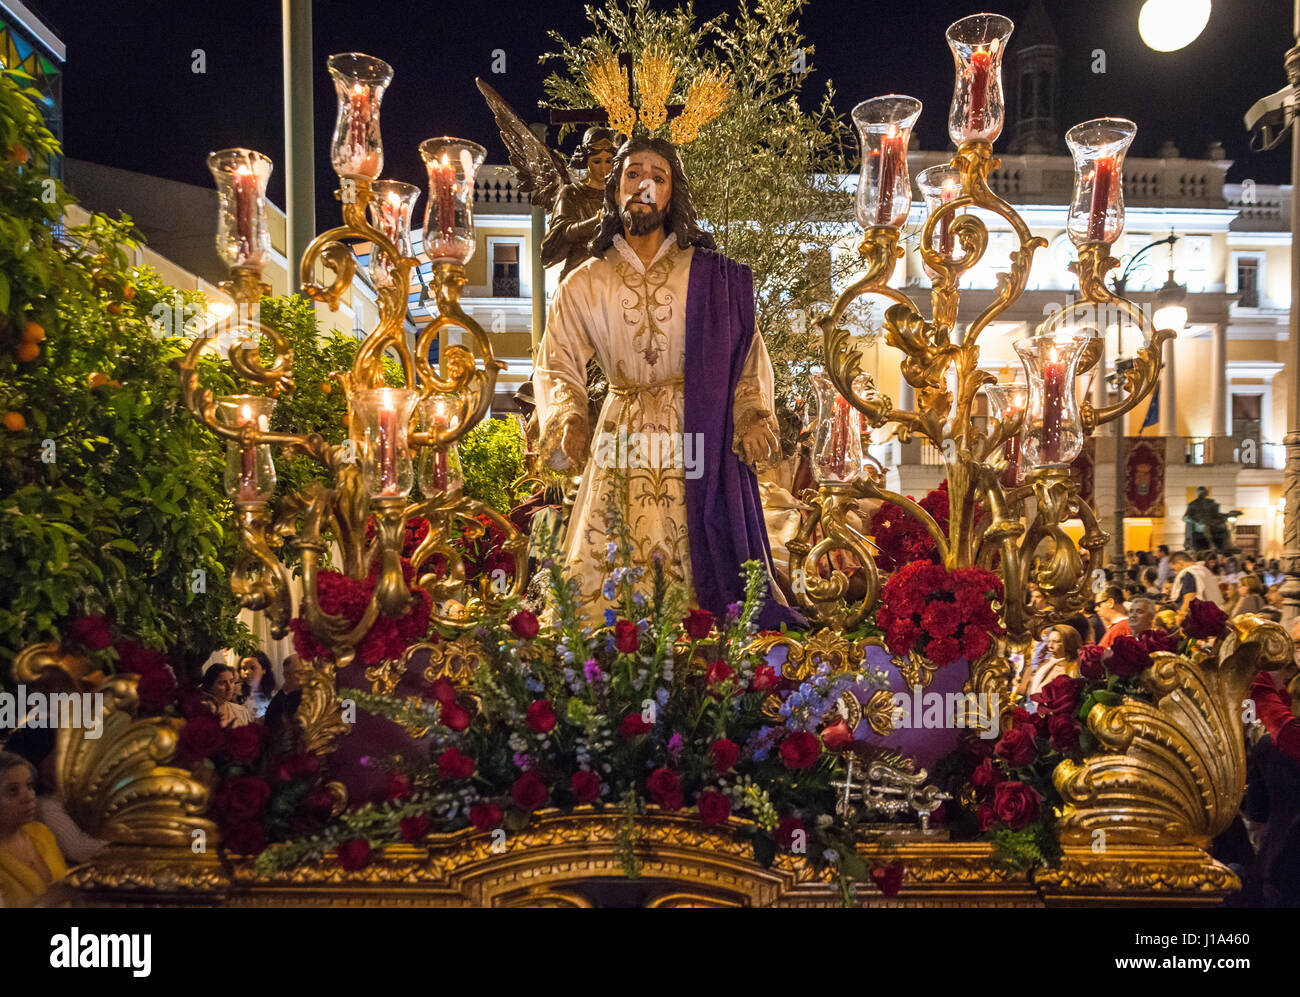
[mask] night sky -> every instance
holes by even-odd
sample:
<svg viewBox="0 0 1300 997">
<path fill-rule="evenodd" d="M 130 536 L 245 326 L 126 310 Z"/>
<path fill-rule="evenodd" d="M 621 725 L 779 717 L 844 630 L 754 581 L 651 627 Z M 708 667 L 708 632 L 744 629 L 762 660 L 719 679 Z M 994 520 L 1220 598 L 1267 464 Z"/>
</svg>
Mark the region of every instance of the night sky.
<svg viewBox="0 0 1300 997">
<path fill-rule="evenodd" d="M 283 163 L 280 4 L 274 0 L 115 2 L 104 0 L 27 0 L 59 33 L 69 49 L 64 88 L 66 152 L 73 157 L 203 185 L 211 183 L 204 161 L 208 151 L 237 145 L 254 148 Z M 560 63 L 538 64 L 538 55 L 551 49 L 548 29 L 575 40 L 589 28 L 581 3 L 436 3 L 425 0 L 315 0 L 314 21 L 317 187 L 322 220 L 334 218 L 328 145 L 336 104 L 324 61 L 331 52 L 362 51 L 386 59 L 396 71 L 382 108 L 386 177 L 423 183 L 423 169 L 415 147 L 426 137 L 449 134 L 472 139 L 488 147 L 488 162 L 505 163 L 505 152 L 473 77 L 484 75 L 523 116 L 540 121 L 541 79 Z M 1061 129 L 1088 118 L 1110 114 L 1134 119 L 1140 128 L 1131 156 L 1153 156 L 1164 139 L 1173 138 L 1186 156 L 1201 156 L 1209 140 L 1218 138 L 1236 162 L 1228 179 L 1287 182 L 1288 145 L 1269 154 L 1251 153 L 1241 117 L 1256 99 L 1283 86 L 1282 54 L 1292 45 L 1290 0 L 1216 0 L 1208 27 L 1198 40 L 1180 52 L 1162 55 L 1145 48 L 1136 31 L 1140 0 L 1048 0 L 1047 8 L 1063 47 Z M 926 105 L 917 128 L 922 148 L 944 148 L 953 66 L 943 35 L 951 21 L 982 9 L 968 1 L 888 2 L 810 0 L 800 21 L 814 52 L 805 106 L 832 80 L 844 115 L 860 100 L 890 91 L 915 95 Z M 699 20 L 734 8 L 734 0 L 696 3 Z M 1024 0 L 986 7 L 1020 21 L 1028 5 Z M 493 49 L 507 52 L 507 73 L 490 74 Z M 1107 74 L 1091 73 L 1092 51 L 1106 51 Z M 270 184 L 271 199 L 283 205 L 283 176 L 277 171 Z M 193 74 L 191 52 L 205 50 L 207 74 Z"/>
</svg>

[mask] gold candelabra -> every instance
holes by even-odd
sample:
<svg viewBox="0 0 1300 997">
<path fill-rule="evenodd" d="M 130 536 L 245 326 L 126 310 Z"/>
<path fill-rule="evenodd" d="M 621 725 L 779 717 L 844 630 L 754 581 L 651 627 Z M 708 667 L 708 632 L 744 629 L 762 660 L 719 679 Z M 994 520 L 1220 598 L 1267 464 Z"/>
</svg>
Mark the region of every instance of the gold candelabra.
<svg viewBox="0 0 1300 997">
<path fill-rule="evenodd" d="M 1016 344 L 1028 374 L 1028 402 L 997 410 L 982 429 L 972 417 L 977 392 L 997 380 L 978 366 L 980 335 L 1023 295 L 1036 251 L 1047 245 L 987 183 L 998 164 L 992 145 L 1003 125 L 1000 60 L 1012 27 L 1008 18 L 978 14 L 951 25 L 947 34 L 959 68 L 949 126 L 957 151 L 931 189 L 922 181 L 929 210 L 919 240 L 921 260 L 932 279 L 932 317 L 927 320 L 908 296 L 888 283 L 903 252 L 899 236 L 912 202 L 906 162 L 907 141 L 921 102 L 892 95 L 864 102 L 853 113 L 863 141 L 863 167 L 857 197 L 864 271 L 819 322 L 824 338 L 826 375 L 846 404 L 837 415 L 846 432 L 825 437 L 836 453 L 823 452 L 813 515 L 791 547 L 791 571 L 804 606 L 817 619 L 849 627 L 864 621 L 880 595 L 880 580 L 870 539 L 850 521 L 860 499 L 886 500 L 901 507 L 927 530 L 947 568 L 995 567 L 1005 583 L 1002 619 L 1011 643 L 1024 644 L 1045 625 L 1080 610 L 1108 539 L 1069 473 L 1069 462 L 1095 428 L 1120 418 L 1151 394 L 1162 368 L 1162 346 L 1175 332 L 1156 328 L 1140 307 L 1106 289 L 1104 276 L 1119 264 L 1109 251 L 1123 229 L 1122 160 L 1136 128 L 1124 119 L 1099 119 L 1076 126 L 1066 135 L 1076 160 L 1076 187 L 1066 228 L 1076 245 L 1080 296 L 1037 327 L 1035 335 Z M 844 467 L 843 454 L 851 406 L 873 428 L 893 424 L 902 443 L 920 435 L 943 454 L 950 503 L 947 531 L 917 503 L 884 487 L 883 474 L 869 465 Z M 890 299 L 883 324 L 885 343 L 903 352 L 902 376 L 915 390 L 916 408 L 899 410 L 860 368 L 860 356 L 840 320 L 853 302 L 868 293 Z M 1146 340 L 1124 377 L 1119 401 L 1099 409 L 1077 400 L 1074 377 L 1095 367 L 1103 351 L 1097 329 L 1081 325 L 1100 311 L 1132 322 Z M 1005 219 L 1018 244 L 988 306 L 958 333 L 959 280 L 982 260 L 989 246 L 989 229 L 976 210 Z M 838 567 L 822 575 L 821 563 L 833 551 L 847 552 L 864 568 L 865 594 L 848 603 L 848 578 Z M 1052 609 L 1033 611 L 1024 602 L 1031 581 L 1040 588 Z M 1077 544 L 1062 526 L 1076 517 L 1084 527 Z"/>
</svg>

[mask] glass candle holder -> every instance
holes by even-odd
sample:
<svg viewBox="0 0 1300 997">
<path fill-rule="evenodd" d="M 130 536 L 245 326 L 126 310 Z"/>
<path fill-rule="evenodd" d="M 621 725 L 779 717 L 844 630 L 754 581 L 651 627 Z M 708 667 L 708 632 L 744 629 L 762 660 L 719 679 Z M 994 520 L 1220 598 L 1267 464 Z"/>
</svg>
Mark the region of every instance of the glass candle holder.
<svg viewBox="0 0 1300 997">
<path fill-rule="evenodd" d="M 817 397 L 818 414 L 813 449 L 813 472 L 819 483 L 845 483 L 857 480 L 862 475 L 863 461 L 860 414 L 838 391 L 829 377 L 821 372 L 813 375 L 811 380 Z"/>
<path fill-rule="evenodd" d="M 414 257 L 410 232 L 413 210 L 421 192 L 419 186 L 395 180 L 380 180 L 372 185 L 373 196 L 367 206 L 370 223 L 394 244 L 401 257 Z M 396 262 L 372 246 L 368 269 L 375 286 L 389 287 L 393 285 L 392 272 Z"/>
<path fill-rule="evenodd" d="M 1001 65 L 1007 41 L 1014 28 L 1013 21 L 1001 15 L 982 13 L 962 18 L 948 27 L 946 37 L 955 61 L 955 88 L 949 116 L 949 131 L 952 141 L 958 146 L 971 141 L 995 142 L 1000 134 L 1005 120 L 1005 106 L 1001 78 Z"/>
<path fill-rule="evenodd" d="M 260 444 L 245 446 L 238 440 L 227 440 L 227 453 L 224 477 L 224 486 L 228 496 L 239 503 L 255 503 L 268 501 L 275 490 L 277 479 L 270 445 Z M 215 416 L 225 427 L 240 428 L 251 423 L 261 432 L 268 432 L 272 413 L 276 402 L 275 398 L 249 395 L 232 395 L 217 398 Z"/>
<path fill-rule="evenodd" d="M 266 208 L 266 185 L 272 170 L 272 160 L 255 151 L 238 147 L 211 153 L 206 160 L 216 184 L 219 201 L 216 247 L 221 260 L 230 268 L 245 268 L 260 271 L 270 257 L 271 247 Z"/>
<path fill-rule="evenodd" d="M 962 186 L 960 171 L 947 163 L 926 168 L 917 175 L 917 184 L 922 193 L 928 213 L 933 214 L 940 206 L 961 196 Z M 948 260 L 954 259 L 955 239 L 951 228 L 952 223 L 960 212 L 952 212 L 942 217 L 936 229 L 932 248 Z M 936 276 L 926 265 L 925 270 L 932 277 Z"/>
<path fill-rule="evenodd" d="M 408 431 L 412 413 L 419 399 L 418 391 L 396 388 L 358 390 L 352 393 L 351 402 L 362 436 L 360 443 L 363 476 L 369 493 L 375 498 L 404 497 L 409 493 L 413 483 L 413 465 L 408 444 Z"/>
<path fill-rule="evenodd" d="M 907 164 L 907 151 L 912 129 L 922 109 L 921 101 L 908 96 L 887 95 L 862 102 L 853 109 L 852 117 L 861 139 L 862 164 L 856 199 L 856 218 L 864 229 L 886 226 L 897 228 L 904 224 L 910 210 L 912 196 Z"/>
<path fill-rule="evenodd" d="M 1084 440 L 1076 389 L 1078 366 L 1094 337 L 1090 334 L 1071 332 L 1026 338 L 1015 342 L 1015 348 L 1025 368 L 1029 389 L 1028 405 L 1021 437 L 1020 463 L 1023 477 L 1028 470 L 1044 466 L 1065 466 L 1071 463 L 1081 451 Z"/>
<path fill-rule="evenodd" d="M 421 451 L 419 473 L 421 491 L 425 498 L 450 494 L 460 490 L 463 485 L 463 474 L 457 448 L 452 444 L 443 448 L 427 447 Z M 426 432 L 444 432 L 456 429 L 460 425 L 459 407 L 454 396 L 436 393 L 422 400 L 417 409 L 417 416 L 421 429 Z"/>
<path fill-rule="evenodd" d="M 339 178 L 362 178 L 372 181 L 381 175 L 383 167 L 383 152 L 380 128 L 380 105 L 385 91 L 393 76 L 393 69 L 385 61 L 360 53 L 343 53 L 330 56 L 326 63 L 338 96 L 338 108 L 331 148 L 331 163 Z"/>
<path fill-rule="evenodd" d="M 1099 118 L 1076 125 L 1066 133 L 1066 140 L 1074 159 L 1076 173 L 1074 193 L 1066 226 L 1070 238 L 1077 246 L 1092 242 L 1114 243 L 1119 237 L 1124 227 L 1124 207 L 1122 183 L 1123 160 L 1138 128 L 1131 120 L 1117 118 Z"/>
<path fill-rule="evenodd" d="M 419 151 L 426 164 L 429 180 L 429 195 L 426 205 L 423 236 L 425 253 L 432 262 L 447 261 L 465 264 L 474 254 L 473 206 L 476 170 L 483 164 L 486 152 L 483 147 L 470 141 L 446 137 L 427 139 L 420 145 Z"/>
<path fill-rule="evenodd" d="M 984 390 L 989 402 L 991 415 L 1003 425 L 1011 424 L 1027 407 L 1029 390 L 1027 385 L 1016 383 L 985 385 Z M 1004 442 L 1004 456 L 1007 461 L 1007 467 L 1000 478 L 1004 487 L 1014 487 L 1022 477 L 1019 473 L 1023 429 Z"/>
</svg>

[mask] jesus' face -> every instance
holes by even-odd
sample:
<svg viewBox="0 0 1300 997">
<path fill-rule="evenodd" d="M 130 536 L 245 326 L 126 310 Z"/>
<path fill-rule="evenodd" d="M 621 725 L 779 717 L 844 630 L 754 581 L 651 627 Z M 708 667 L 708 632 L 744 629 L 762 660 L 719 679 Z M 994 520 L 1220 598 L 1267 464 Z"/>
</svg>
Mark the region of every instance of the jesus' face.
<svg viewBox="0 0 1300 997">
<path fill-rule="evenodd" d="M 630 155 L 624 165 L 619 191 L 620 214 L 627 234 L 631 236 L 641 235 L 662 230 L 672 192 L 672 177 L 670 165 L 663 156 L 648 150 L 641 150 Z"/>
</svg>

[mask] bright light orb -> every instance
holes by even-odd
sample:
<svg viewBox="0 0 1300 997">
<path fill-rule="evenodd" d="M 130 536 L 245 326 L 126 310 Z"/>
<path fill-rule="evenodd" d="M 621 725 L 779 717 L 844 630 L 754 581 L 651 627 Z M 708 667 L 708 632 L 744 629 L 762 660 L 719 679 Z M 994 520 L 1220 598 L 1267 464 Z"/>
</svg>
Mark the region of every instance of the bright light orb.
<svg viewBox="0 0 1300 997">
<path fill-rule="evenodd" d="M 1156 51 L 1171 52 L 1184 48 L 1199 37 L 1208 22 L 1211 10 L 1211 0 L 1146 0 L 1140 11 L 1138 27 L 1142 39 L 1147 46 Z"/>
</svg>

